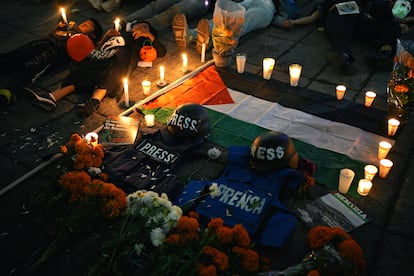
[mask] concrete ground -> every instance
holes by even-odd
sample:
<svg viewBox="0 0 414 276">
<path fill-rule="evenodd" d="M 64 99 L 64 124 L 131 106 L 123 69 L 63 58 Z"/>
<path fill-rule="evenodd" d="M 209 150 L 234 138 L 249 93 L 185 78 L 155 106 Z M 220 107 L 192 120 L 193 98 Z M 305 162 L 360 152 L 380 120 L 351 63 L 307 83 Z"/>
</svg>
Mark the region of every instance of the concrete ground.
<svg viewBox="0 0 414 276">
<path fill-rule="evenodd" d="M 125 109 L 113 99 L 105 99 L 99 114 L 95 114 L 85 119 L 80 117 L 73 111 L 74 105 L 85 99 L 84 95 L 72 95 L 59 102 L 57 110 L 52 113 L 44 112 L 31 105 L 30 98 L 19 93 L 18 102 L 0 113 L 0 170 L 1 182 L 0 187 L 4 193 L 0 199 L 0 242 L 13 239 L 18 240 L 15 251 L 9 254 L 6 265 L 2 265 L 2 275 L 21 275 L 22 268 L 26 265 L 23 257 L 18 254 L 30 254 L 24 250 L 26 242 L 7 230 L 11 219 L 22 228 L 26 225 L 27 204 L 32 198 L 32 193 L 39 187 L 34 184 L 54 176 L 53 162 L 45 164 L 57 151 L 57 145 L 63 145 L 67 140 L 69 134 L 75 131 L 81 134 L 94 130 L 102 124 L 108 111 L 120 113 Z M 266 56 L 275 57 L 277 61 L 276 69 L 273 73 L 272 78 L 283 83 L 288 83 L 288 64 L 299 63 L 303 65 L 302 77 L 299 88 L 334 96 L 336 84 L 345 84 L 347 88 L 344 102 L 338 104 L 337 108 L 350 103 L 363 104 L 365 91 L 372 90 L 378 92 L 372 108 L 387 112 L 386 89 L 390 71 L 378 71 L 365 65 L 363 61 L 363 55 L 371 51 L 369 46 L 356 43 L 354 50 L 356 59 L 354 63 L 358 73 L 352 76 L 343 76 L 327 63 L 325 56 L 330 46 L 323 32 L 319 31 L 314 24 L 287 30 L 271 27 L 252 33 L 241 39 L 238 51 L 247 52 L 246 72 L 256 76 L 260 75 L 262 58 Z M 362 247 L 366 261 L 366 275 L 412 275 L 411 266 L 414 261 L 412 250 L 414 246 L 414 205 L 413 201 L 414 191 L 412 183 L 414 178 L 413 125 L 411 119 L 404 126 L 399 135 L 391 156 L 396 163 L 387 179 L 377 179 L 373 190 L 368 197 L 352 200 L 370 215 L 372 222 L 353 231 L 352 235 Z M 41 37 L 51 30 L 58 18 L 57 3 L 39 3 L 34 0 L 2 0 L 0 4 L 0 52 L 8 51 L 26 42 Z M 153 81 L 152 91 L 158 89 L 154 84 L 158 79 L 158 65 L 165 65 L 167 82 L 172 83 L 183 76 L 179 69 L 181 62 L 180 52 L 175 45 L 172 31 L 168 29 L 160 32 L 160 38 L 167 47 L 168 51 L 167 56 L 154 62 L 153 68 L 137 68 L 131 81 L 131 101 L 138 102 L 144 98 L 139 84 L 143 76 Z M 125 0 L 120 10 L 112 13 L 104 13 L 93 9 L 86 0 L 72 0 L 72 5 L 68 10 L 68 17 L 78 22 L 89 17 L 94 17 L 102 21 L 105 29 L 111 27 L 114 17 L 127 15 L 149 1 L 139 1 Z M 58 72 L 42 82 L 43 86 L 51 90 L 57 87 L 65 72 Z M 188 49 L 190 71 L 202 65 L 194 45 Z M 301 0 L 304 15 L 312 10 L 312 1 Z M 235 60 L 226 70 L 232 74 L 235 70 Z M 20 229 L 24 233 L 35 236 L 38 234 L 27 229 Z M 302 256 L 289 256 L 291 261 L 300 259 Z M 190 25 L 194 27 L 198 21 L 189 21 Z M 208 51 L 206 60 L 213 58 Z M 1 245 L 2 250 L 11 250 Z"/>
</svg>

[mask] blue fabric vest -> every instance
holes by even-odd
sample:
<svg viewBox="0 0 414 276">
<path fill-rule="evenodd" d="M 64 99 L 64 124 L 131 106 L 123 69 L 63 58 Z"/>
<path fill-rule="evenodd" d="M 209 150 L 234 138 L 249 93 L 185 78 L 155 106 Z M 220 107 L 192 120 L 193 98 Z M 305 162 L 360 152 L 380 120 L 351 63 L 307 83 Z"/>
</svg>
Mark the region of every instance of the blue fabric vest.
<svg viewBox="0 0 414 276">
<path fill-rule="evenodd" d="M 202 194 L 208 193 L 208 187 L 214 183 L 218 185 L 221 194 L 214 198 L 208 195 L 194 206 L 201 218 L 207 219 L 221 217 L 226 225 L 231 226 L 242 224 L 256 242 L 268 246 L 281 247 L 290 234 L 296 228 L 297 220 L 289 211 L 282 201 L 288 199 L 301 183 L 302 177 L 299 171 L 289 168 L 285 168 L 270 172 L 258 172 L 253 170 L 248 166 L 249 156 L 249 146 L 229 146 L 229 152 L 228 163 L 222 175 L 217 180 L 192 181 L 187 184 L 182 194 L 177 197 L 174 204 L 184 207 L 192 204 L 195 198 L 200 198 Z"/>
</svg>

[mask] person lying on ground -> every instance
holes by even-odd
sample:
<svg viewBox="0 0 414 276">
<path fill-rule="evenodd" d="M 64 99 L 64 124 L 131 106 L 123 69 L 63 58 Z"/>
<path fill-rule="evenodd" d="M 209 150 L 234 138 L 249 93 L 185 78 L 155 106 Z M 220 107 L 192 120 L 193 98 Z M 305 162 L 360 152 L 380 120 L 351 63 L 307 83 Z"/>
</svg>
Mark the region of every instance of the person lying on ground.
<svg viewBox="0 0 414 276">
<path fill-rule="evenodd" d="M 319 21 L 332 46 L 332 50 L 327 55 L 328 61 L 339 71 L 346 75 L 353 75 L 356 71 L 352 64 L 354 60 L 352 48 L 354 40 L 367 42 L 379 45 L 373 53 L 368 54 L 363 58 L 368 65 L 381 70 L 391 70 L 395 52 L 396 40 L 409 29 L 405 24 L 399 23 L 382 18 L 373 18 L 364 13 L 363 6 L 359 3 L 351 13 L 343 13 L 339 4 L 351 3 L 341 0 L 326 0 L 318 4 L 312 14 L 295 20 L 287 20 L 284 24 L 288 27 L 299 25 L 311 24 Z"/>
<path fill-rule="evenodd" d="M 68 39 L 74 35 L 80 33 L 86 34 L 95 42 L 99 40 L 102 34 L 102 28 L 100 22 L 93 18 L 89 18 L 78 25 L 73 20 L 66 24 L 61 21 L 56 25 L 53 31 L 42 38 L 31 41 L 17 48 L 5 53 L 0 53 L 0 73 L 18 72 L 18 86 L 33 82 L 39 74 L 48 68 L 69 63 L 71 59 L 67 51 L 66 47 Z"/>
<path fill-rule="evenodd" d="M 212 47 L 213 45 L 211 37 L 211 33 L 213 25 L 213 20 L 201 19 L 198 24 L 196 29 L 189 29 L 186 16 L 185 14 L 181 13 L 175 16 L 172 22 L 172 26 L 177 47 L 184 50 L 190 43 L 196 42 L 196 49 L 201 54 L 202 44 L 206 43 L 208 49 Z M 259 29 L 265 28 L 271 24 L 275 14 L 276 10 L 275 6 L 272 0 L 244 0 L 242 1 L 237 1 L 245 10 L 244 21 L 241 30 L 240 37 Z"/>
<path fill-rule="evenodd" d="M 130 22 L 136 20 L 149 22 L 157 31 L 161 31 L 167 29 L 171 27 L 174 16 L 180 13 L 182 13 L 186 15 L 188 19 L 192 19 L 199 18 L 206 14 L 214 8 L 215 0 L 156 0 L 152 1 L 144 7 L 128 15 L 123 21 Z"/>
<path fill-rule="evenodd" d="M 105 96 L 113 97 L 119 100 L 122 95 L 122 84 L 120 80 L 128 76 L 136 67 L 137 62 L 141 59 L 140 55 L 140 51 L 149 41 L 156 50 L 157 57 L 163 57 L 166 53 L 166 48 L 157 38 L 157 31 L 147 22 L 143 21 L 134 23 L 131 32 L 122 31 L 120 32 L 114 29 L 109 29 L 98 44 L 97 49 L 91 52 L 89 56 L 78 65 L 63 82 L 61 87 L 50 93 L 34 87 L 25 87 L 35 98 L 35 104 L 48 111 L 53 111 L 56 107 L 56 103 L 64 97 L 72 93 L 77 90 L 86 91 L 93 91 L 90 99 L 84 103 L 77 106 L 79 115 L 87 116 L 98 110 L 101 102 Z"/>
</svg>

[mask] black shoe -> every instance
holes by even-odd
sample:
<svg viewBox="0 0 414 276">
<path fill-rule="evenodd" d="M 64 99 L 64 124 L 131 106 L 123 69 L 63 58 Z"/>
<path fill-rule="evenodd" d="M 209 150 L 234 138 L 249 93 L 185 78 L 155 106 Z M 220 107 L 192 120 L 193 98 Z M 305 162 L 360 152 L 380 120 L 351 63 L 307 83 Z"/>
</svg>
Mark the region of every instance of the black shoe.
<svg viewBox="0 0 414 276">
<path fill-rule="evenodd" d="M 354 70 L 356 69 L 352 66 L 350 57 L 346 54 L 344 53 L 340 54 L 336 52 L 329 52 L 327 56 L 327 58 L 330 64 L 343 73 L 347 75 L 354 75 L 356 70 Z"/>
<path fill-rule="evenodd" d="M 29 92 L 33 95 L 35 100 L 33 104 L 38 106 L 42 108 L 47 111 L 54 111 L 56 108 L 56 101 L 52 95 L 48 92 L 40 89 L 38 88 L 24 86 L 24 87 L 21 88 Z"/>
<path fill-rule="evenodd" d="M 393 57 L 391 51 L 380 51 L 374 54 L 369 54 L 364 57 L 364 60 L 366 64 L 373 67 L 377 69 L 386 71 L 387 70 L 391 70 L 393 66 Z"/>
</svg>

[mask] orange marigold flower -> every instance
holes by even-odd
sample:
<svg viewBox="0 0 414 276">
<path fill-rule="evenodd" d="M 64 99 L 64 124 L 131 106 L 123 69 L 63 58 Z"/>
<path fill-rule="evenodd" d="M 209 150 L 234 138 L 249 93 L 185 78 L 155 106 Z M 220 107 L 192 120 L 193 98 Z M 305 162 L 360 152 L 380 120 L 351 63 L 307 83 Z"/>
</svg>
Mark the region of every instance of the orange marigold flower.
<svg viewBox="0 0 414 276">
<path fill-rule="evenodd" d="M 207 265 L 209 266 L 204 266 L 199 268 L 198 271 L 198 275 L 201 276 L 215 276 L 217 275 L 217 271 L 215 266 L 213 265 Z"/>
<path fill-rule="evenodd" d="M 197 220 L 193 218 L 187 216 L 183 216 L 178 220 L 176 227 L 178 232 L 198 232 L 199 226 L 199 224 Z"/>
<path fill-rule="evenodd" d="M 221 218 L 212 218 L 208 224 L 208 226 L 207 224 L 209 230 L 213 232 L 215 232 L 218 228 L 223 226 L 224 224 L 224 220 Z"/>
<path fill-rule="evenodd" d="M 232 250 L 235 254 L 239 254 L 242 258 L 242 264 L 241 264 L 244 271 L 249 272 L 253 272 L 258 270 L 259 266 L 259 255 L 254 251 L 250 249 L 235 246 Z"/>
<path fill-rule="evenodd" d="M 188 216 L 196 219 L 199 220 L 199 214 L 198 213 L 194 211 L 190 211 L 188 215 Z"/>
<path fill-rule="evenodd" d="M 184 233 L 180 233 L 181 242 L 184 243 L 188 242 L 197 241 L 199 240 L 199 237 L 198 232 L 182 232 Z"/>
<path fill-rule="evenodd" d="M 401 93 L 405 93 L 409 91 L 409 87 L 407 85 L 403 84 L 396 84 L 394 88 L 395 92 Z"/>
<path fill-rule="evenodd" d="M 352 236 L 350 235 L 341 228 L 339 227 L 332 227 L 331 229 L 333 237 L 334 236 L 338 236 L 341 240 L 352 239 Z"/>
<path fill-rule="evenodd" d="M 309 231 L 308 236 L 308 242 L 310 247 L 313 248 L 319 248 L 323 246 L 329 242 L 332 238 L 333 233 L 332 232 L 331 228 L 326 226 L 317 226 L 315 227 Z"/>
<path fill-rule="evenodd" d="M 354 269 L 356 273 L 358 273 L 362 271 L 364 266 L 364 262 L 363 253 L 361 247 L 352 239 L 347 239 L 338 244 L 337 247 L 338 252 L 345 258 L 351 261 L 354 265 Z"/>
<path fill-rule="evenodd" d="M 60 149 L 62 153 L 67 154 L 68 153 L 68 149 L 66 145 L 62 146 L 61 145 Z"/>
<path fill-rule="evenodd" d="M 102 172 L 98 174 L 99 179 L 104 180 L 102 181 L 107 181 L 108 179 L 108 175 L 106 173 L 102 173 Z"/>
<path fill-rule="evenodd" d="M 166 238 L 165 242 L 170 244 L 177 245 L 180 243 L 180 238 L 179 234 L 175 233 L 170 235 Z"/>
<path fill-rule="evenodd" d="M 91 178 L 90 177 L 86 172 L 82 171 L 72 171 L 74 172 L 69 172 L 62 175 L 59 180 L 59 184 L 65 189 L 69 190 L 71 194 L 70 201 L 74 201 L 82 199 L 84 195 L 84 192 L 85 188 L 89 187 L 91 182 Z"/>
<path fill-rule="evenodd" d="M 247 247 L 250 245 L 251 241 L 250 237 L 246 229 L 240 224 L 236 224 L 233 228 L 233 238 L 236 244 L 243 247 Z"/>
<path fill-rule="evenodd" d="M 219 250 L 213 247 L 209 246 L 205 246 L 203 249 L 203 253 L 211 257 L 212 257 L 212 262 L 218 266 L 219 270 L 223 271 L 227 269 L 229 265 L 229 258 L 226 254 Z"/>
<path fill-rule="evenodd" d="M 407 59 L 406 64 L 410 69 L 413 69 L 414 67 L 414 60 L 410 55 Z"/>
<path fill-rule="evenodd" d="M 407 74 L 407 77 L 410 78 L 414 78 L 414 70 L 410 69 Z"/>
<path fill-rule="evenodd" d="M 233 240 L 233 230 L 230 228 L 226 226 L 225 226 L 218 228 L 215 232 L 216 236 L 217 234 L 217 239 L 223 244 L 230 244 Z"/>
<path fill-rule="evenodd" d="M 307 274 L 307 276 L 320 276 L 320 274 L 318 270 L 310 270 Z"/>
</svg>

